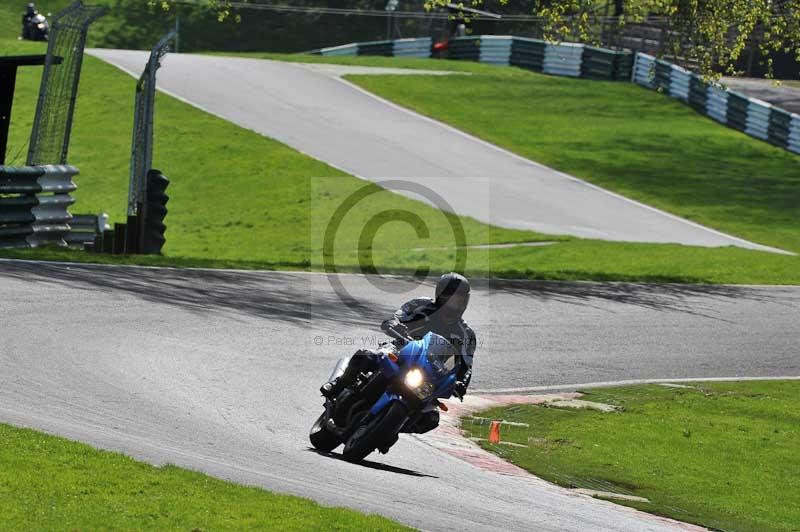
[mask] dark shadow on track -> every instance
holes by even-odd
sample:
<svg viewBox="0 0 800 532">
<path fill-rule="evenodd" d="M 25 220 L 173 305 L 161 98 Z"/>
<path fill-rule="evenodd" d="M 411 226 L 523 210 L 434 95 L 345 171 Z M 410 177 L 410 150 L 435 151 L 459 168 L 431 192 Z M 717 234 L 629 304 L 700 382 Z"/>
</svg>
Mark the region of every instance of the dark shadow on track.
<svg viewBox="0 0 800 532">
<path fill-rule="evenodd" d="M 498 280 L 474 280 L 471 285 L 476 289 L 517 295 L 521 297 L 529 297 L 542 301 L 553 301 L 570 304 L 601 307 L 603 302 L 611 302 L 642 307 L 654 310 L 683 312 L 691 314 L 704 315 L 698 308 L 694 299 L 701 298 L 723 300 L 768 302 L 794 307 L 800 302 L 800 293 L 797 289 L 781 287 L 770 288 L 768 293 L 762 288 L 747 286 L 663 283 L 665 284 L 574 282 Z M 779 295 L 782 290 L 786 291 L 785 296 Z"/>
<path fill-rule="evenodd" d="M 368 300 L 365 308 L 354 308 L 344 304 L 330 287 L 324 276 L 274 271 L 241 272 L 204 270 L 118 267 L 9 261 L 0 261 L 0 275 L 40 283 L 53 283 L 79 289 L 121 291 L 157 303 L 173 305 L 198 312 L 224 310 L 291 323 L 338 326 L 348 325 L 372 329 L 396 308 L 390 305 Z M 500 292 L 538 301 L 550 301 L 594 307 L 605 308 L 604 302 L 612 302 L 658 310 L 704 315 L 696 299 L 707 298 L 741 301 L 763 301 L 795 308 L 800 300 L 798 289 L 775 287 L 769 290 L 749 286 L 715 285 L 572 282 L 474 279 L 472 284 L 478 298 Z M 398 285 L 418 282 L 401 278 L 373 279 L 373 281 Z M 432 293 L 434 285 L 425 281 Z"/>
<path fill-rule="evenodd" d="M 118 291 L 134 295 L 147 301 L 176 306 L 196 312 L 225 310 L 273 320 L 302 324 L 320 323 L 343 324 L 373 328 L 395 310 L 393 307 L 372 305 L 371 312 L 358 311 L 343 304 L 330 288 L 324 278 L 314 279 L 310 276 L 280 272 L 243 272 L 173 269 L 138 268 L 1 261 L 0 275 L 37 283 L 56 284 L 76 289 Z"/>
<path fill-rule="evenodd" d="M 439 477 L 404 468 L 367 460 L 363 460 L 354 465 L 356 465 L 377 470 L 416 477 L 439 478 Z M 341 454 L 322 451 L 310 447 L 306 449 L 321 456 L 334 459 L 341 461 L 346 461 Z"/>
</svg>

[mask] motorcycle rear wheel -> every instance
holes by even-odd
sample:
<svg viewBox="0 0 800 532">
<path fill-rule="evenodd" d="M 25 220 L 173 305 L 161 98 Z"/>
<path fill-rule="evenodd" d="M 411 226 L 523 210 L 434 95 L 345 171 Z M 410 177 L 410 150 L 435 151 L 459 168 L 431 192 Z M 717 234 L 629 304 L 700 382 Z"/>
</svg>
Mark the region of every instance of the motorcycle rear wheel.
<svg viewBox="0 0 800 532">
<path fill-rule="evenodd" d="M 352 462 L 358 462 L 362 460 L 376 449 L 395 438 L 397 432 L 405 421 L 407 417 L 407 411 L 405 406 L 398 402 L 394 402 L 383 412 L 367 424 L 360 427 L 353 433 L 346 443 L 342 453 L 345 460 Z"/>
<path fill-rule="evenodd" d="M 336 448 L 341 442 L 337 436 L 329 431 L 326 426 L 327 418 L 326 413 L 323 413 L 315 422 L 310 431 L 309 437 L 312 444 L 317 450 L 328 452 Z"/>
</svg>

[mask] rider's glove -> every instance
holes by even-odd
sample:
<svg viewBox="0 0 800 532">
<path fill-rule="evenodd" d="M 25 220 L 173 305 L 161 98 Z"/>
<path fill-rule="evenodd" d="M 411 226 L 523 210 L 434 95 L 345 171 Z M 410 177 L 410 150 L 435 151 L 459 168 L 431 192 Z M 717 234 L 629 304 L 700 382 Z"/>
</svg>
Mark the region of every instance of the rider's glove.
<svg viewBox="0 0 800 532">
<path fill-rule="evenodd" d="M 457 381 L 454 386 L 454 390 L 453 394 L 458 397 L 462 402 L 463 398 L 466 393 L 467 389 L 467 385 L 461 381 Z"/>
<path fill-rule="evenodd" d="M 399 323 L 392 326 L 392 330 L 395 334 L 401 338 L 395 338 L 395 340 L 400 341 L 404 343 L 406 339 L 410 337 L 410 333 L 408 328 L 404 323 Z"/>
</svg>

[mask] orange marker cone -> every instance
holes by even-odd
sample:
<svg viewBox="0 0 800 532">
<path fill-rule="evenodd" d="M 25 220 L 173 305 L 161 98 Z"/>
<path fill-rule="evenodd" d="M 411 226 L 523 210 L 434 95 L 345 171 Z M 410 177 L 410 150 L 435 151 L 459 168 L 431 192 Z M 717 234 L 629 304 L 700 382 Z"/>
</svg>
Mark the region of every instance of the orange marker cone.
<svg viewBox="0 0 800 532">
<path fill-rule="evenodd" d="M 489 435 L 488 440 L 489 443 L 496 444 L 500 443 L 500 421 L 492 421 L 490 427 Z"/>
</svg>

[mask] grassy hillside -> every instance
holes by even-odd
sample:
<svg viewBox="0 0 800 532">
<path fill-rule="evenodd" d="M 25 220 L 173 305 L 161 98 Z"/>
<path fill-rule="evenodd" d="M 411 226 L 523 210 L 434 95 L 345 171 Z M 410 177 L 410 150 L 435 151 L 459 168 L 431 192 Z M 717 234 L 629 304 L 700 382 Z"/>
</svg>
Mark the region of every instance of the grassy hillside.
<svg viewBox="0 0 800 532">
<path fill-rule="evenodd" d="M 155 164 L 171 179 L 167 240 L 164 257 L 116 258 L 48 250 L 3 252 L 1 256 L 247 268 L 323 268 L 322 245 L 327 223 L 344 198 L 366 184 L 283 145 L 209 115 L 161 93 L 157 99 Z M 557 244 L 538 248 L 468 249 L 466 271 L 470 275 L 536 278 L 727 283 L 800 283 L 800 259 L 739 249 L 710 249 L 673 245 L 628 244 L 553 237 L 529 232 L 498 229 L 463 218 L 468 244 L 558 240 Z M 117 222 L 125 218 L 134 80 L 120 71 L 93 58 L 86 57 L 69 160 L 81 169 L 74 213 L 108 211 Z M 336 237 L 335 261 L 339 270 L 372 271 L 368 256 L 373 253 L 376 267 L 383 272 L 409 273 L 428 268 L 435 272 L 453 269 L 456 257 L 449 216 L 417 202 L 382 191 L 349 213 Z M 24 156 L 34 109 L 39 69 L 24 69 L 20 75 L 13 119 L 10 153 L 20 164 Z M 393 220 L 379 228 L 372 249 L 360 242 L 362 229 L 373 216 L 399 209 L 418 214 L 429 234 L 417 237 L 416 226 Z M 458 76 L 465 79 L 520 75 L 509 69 L 441 62 L 436 64 L 472 70 L 473 76 Z M 41 51 L 41 45 L 0 39 L 0 52 Z M 398 81 L 390 76 L 377 81 L 391 84 Z M 417 83 L 430 83 L 425 77 L 414 77 Z"/>
<path fill-rule="evenodd" d="M 269 139 L 212 116 L 161 93 L 157 99 L 155 164 L 172 180 L 167 255 L 228 260 L 241 259 L 308 267 L 312 246 L 320 250 L 324 225 L 345 197 L 366 183 Z M 117 69 L 87 55 L 85 62 L 69 158 L 81 169 L 73 212 L 109 212 L 115 221 L 125 221 L 133 98 L 135 81 Z M 356 249 L 360 229 L 373 214 L 389 209 L 406 209 L 418 213 L 431 227 L 430 245 L 445 246 L 452 242 L 447 216 L 421 203 L 385 191 L 372 196 L 370 202 L 347 217 L 341 237 L 345 249 Z M 23 161 L 31 124 L 40 69 L 24 69 L 18 81 L 9 154 L 20 154 L 16 163 Z M 470 244 L 545 239 L 535 233 L 492 228 L 468 219 L 463 220 Z M 379 234 L 378 245 L 407 240 L 414 234 L 410 227 L 400 223 L 387 225 Z M 11 42 L 17 50 L 33 50 L 39 45 Z"/>
<path fill-rule="evenodd" d="M 350 77 L 360 86 L 386 98 L 457 127 L 521 155 L 686 218 L 759 243 L 800 252 L 800 157 L 712 121 L 680 102 L 629 83 L 588 81 L 542 75 L 513 68 L 497 68 L 470 76 L 421 77 L 413 76 L 372 76 Z"/>
<path fill-rule="evenodd" d="M 85 445 L 34 431 L 0 424 L 0 509 L 3 530 L 306 530 L 359 530 L 392 531 L 409 529 L 381 517 L 339 508 L 324 507 L 303 498 L 276 494 L 252 487 L 242 486 L 169 465 L 155 467 L 116 453 L 100 451 Z"/>
<path fill-rule="evenodd" d="M 767 382 L 686 383 L 679 389 L 656 385 L 590 390 L 584 399 L 620 407 L 616 412 L 523 405 L 493 409 L 480 416 L 528 424 L 528 428 L 504 426 L 502 439 L 518 446 L 487 444 L 487 427 L 465 421 L 464 426 L 472 436 L 483 437 L 483 446 L 543 478 L 562 485 L 643 497 L 650 502 L 630 502 L 618 499 L 611 500 L 647 511 L 719 530 L 763 532 L 796 531 L 800 522 L 800 479 L 786 473 L 800 468 L 798 417 L 800 384 L 796 381 L 775 381 Z"/>
</svg>

